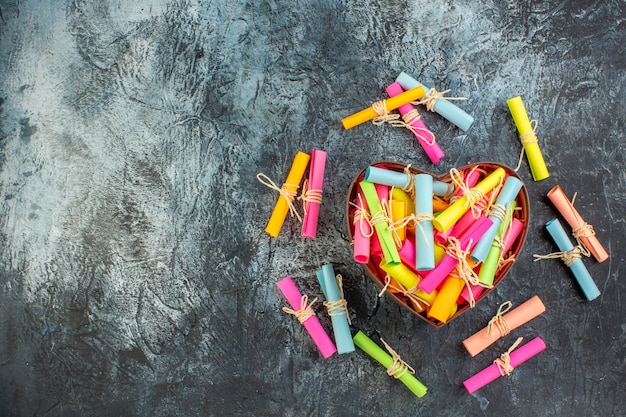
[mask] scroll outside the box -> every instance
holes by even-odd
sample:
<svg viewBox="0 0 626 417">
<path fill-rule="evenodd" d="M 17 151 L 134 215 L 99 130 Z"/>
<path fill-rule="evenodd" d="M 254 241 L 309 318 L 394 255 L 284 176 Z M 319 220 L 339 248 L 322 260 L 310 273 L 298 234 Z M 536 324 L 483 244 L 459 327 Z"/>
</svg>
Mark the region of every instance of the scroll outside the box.
<svg viewBox="0 0 626 417">
<path fill-rule="evenodd" d="M 361 191 L 357 191 L 357 198 L 354 203 L 357 207 L 353 215 L 357 215 L 360 211 L 359 217 L 355 222 L 353 221 L 354 228 L 353 237 L 354 243 L 353 252 L 354 260 L 359 263 L 366 263 L 369 261 L 370 253 L 370 243 L 373 231 L 367 219 L 363 217 L 368 211 L 364 198 L 362 195 Z"/>
<path fill-rule="evenodd" d="M 516 329 L 537 317 L 546 311 L 545 306 L 539 297 L 535 295 L 531 298 L 508 312 L 502 316 L 502 320 L 505 320 L 510 331 Z M 503 336 L 498 325 L 493 325 L 488 334 L 488 326 L 482 329 L 463 341 L 463 345 L 471 356 L 475 356 L 493 344 Z"/>
<path fill-rule="evenodd" d="M 461 197 L 440 214 L 433 220 L 433 224 L 436 229 L 440 231 L 445 231 L 454 225 L 469 209 L 468 200 L 466 196 L 461 196 Z M 503 168 L 498 167 L 491 173 L 474 187 L 475 189 L 480 191 L 484 196 L 500 183 L 505 178 L 505 172 Z"/>
<path fill-rule="evenodd" d="M 529 359 L 546 349 L 545 343 L 539 336 L 524 344 L 510 353 L 510 365 L 515 368 Z M 463 383 L 469 394 L 471 394 L 502 376 L 497 365 L 494 363 L 482 371 L 467 380 Z"/>
<path fill-rule="evenodd" d="M 381 364 L 385 368 L 389 369 L 393 362 L 393 357 L 381 348 L 366 335 L 362 331 L 358 331 L 353 338 L 354 343 L 367 354 Z M 427 391 L 427 387 L 423 384 L 409 372 L 404 372 L 398 379 L 402 382 L 418 397 L 423 397 Z"/>
<path fill-rule="evenodd" d="M 408 91 L 386 100 L 385 105 L 388 112 L 396 109 L 401 105 L 409 103 L 425 96 L 424 88 L 420 86 L 416 86 L 416 88 L 411 89 L 407 89 Z M 342 124 L 346 130 L 363 123 L 374 119 L 380 115 L 374 110 L 374 106 L 371 106 L 342 120 Z"/>
<path fill-rule="evenodd" d="M 337 351 L 332 341 L 321 325 L 319 321 L 314 314 L 302 323 L 305 328 L 308 332 L 325 359 L 331 356 Z M 297 311 L 300 307 L 302 296 L 292 280 L 291 277 L 287 276 L 276 284 L 291 306 L 291 308 Z"/>
<path fill-rule="evenodd" d="M 493 225 L 490 228 L 481 238 L 473 250 L 471 256 L 474 261 L 481 262 L 485 260 L 501 223 L 501 218 L 495 215 L 490 215 L 489 218 L 493 221 Z M 509 175 L 496 199 L 495 205 L 503 207 L 505 209 L 515 198 L 523 185 L 521 181 L 515 177 Z"/>
<path fill-rule="evenodd" d="M 520 136 L 531 135 L 536 137 L 535 133 L 528 116 L 523 102 L 521 97 L 517 96 L 506 101 L 509 108 Z M 537 142 L 532 142 L 523 145 L 534 180 L 539 181 L 549 177 L 549 173 L 539 146 Z"/>
<path fill-rule="evenodd" d="M 333 328 L 337 350 L 339 354 L 347 353 L 354 351 L 354 347 L 347 316 L 348 312 L 339 308 L 329 310 Z M 342 297 L 334 270 L 331 264 L 322 265 L 321 273 L 324 284 L 323 289 L 326 300 L 331 303 L 339 301 Z M 318 280 L 321 278 L 318 274 Z"/>
<path fill-rule="evenodd" d="M 434 242 L 432 220 L 419 221 L 415 228 L 416 264 L 416 270 L 421 271 L 431 270 L 435 267 L 434 254 Z M 432 217 L 433 211 L 432 199 L 433 189 L 433 179 L 431 175 L 425 174 L 419 174 L 415 176 L 415 207 L 416 215 L 427 215 Z"/>
<path fill-rule="evenodd" d="M 584 294 L 589 301 L 593 300 L 599 296 L 600 292 L 581 259 L 579 258 L 574 261 L 569 267 L 574 275 Z M 575 248 L 570 241 L 568 236 L 559 221 L 555 218 L 546 223 L 546 228 L 549 233 L 558 247 L 559 251 L 566 252 L 570 251 Z"/>
<path fill-rule="evenodd" d="M 582 217 L 577 210 L 566 196 L 560 186 L 558 184 L 548 192 L 547 196 L 574 231 L 586 224 Z M 579 236 L 580 242 L 585 246 L 598 262 L 603 262 L 608 258 L 608 254 L 595 235 L 589 236 Z"/>
<path fill-rule="evenodd" d="M 408 185 L 410 185 L 410 181 L 409 175 L 414 175 L 372 166 L 366 168 L 364 180 L 365 180 L 373 183 L 396 187 L 403 189 Z M 433 180 L 433 194 L 439 196 L 447 196 L 451 191 L 453 187 L 449 184 L 441 181 Z"/>
<path fill-rule="evenodd" d="M 321 201 L 323 186 L 324 174 L 326 159 L 326 152 L 319 150 L 313 150 L 311 154 L 310 172 L 308 182 L 308 190 L 315 190 L 319 192 L 319 197 Z M 303 237 L 315 238 L 316 234 L 319 216 L 320 203 L 316 201 L 305 201 L 305 213 L 303 217 L 302 231 L 301 233 Z"/>
<path fill-rule="evenodd" d="M 433 303 L 428 312 L 428 317 L 436 319 L 445 324 L 451 316 L 450 311 L 456 311 L 456 302 L 461 292 L 465 285 L 465 282 L 461 279 L 455 276 L 449 275 L 443 282 Z"/>
<path fill-rule="evenodd" d="M 375 223 L 376 234 L 380 243 L 384 257 L 387 263 L 392 264 L 397 264 L 401 262 L 398 251 L 389 228 L 388 222 L 383 220 Z M 376 217 L 385 214 L 376 192 L 376 189 L 373 183 L 366 181 L 361 181 L 359 184 L 367 203 L 371 216 L 372 220 Z"/>
<path fill-rule="evenodd" d="M 474 118 L 451 102 L 445 99 L 445 98 L 437 99 L 434 105 L 434 111 L 458 127 L 465 132 L 473 125 Z M 414 88 L 423 85 L 407 74 L 402 71 L 395 81 L 404 89 Z"/>
<path fill-rule="evenodd" d="M 410 122 L 410 124 L 414 129 L 412 132 L 422 147 L 433 164 L 441 160 L 444 154 L 439 145 L 435 140 L 435 136 L 425 125 L 418 113 L 417 117 L 413 121 L 409 120 L 404 122 Z M 390 85 L 385 89 L 390 97 L 397 96 L 403 92 L 402 87 L 396 82 Z M 417 110 L 409 103 L 399 107 L 398 110 L 403 117 L 408 113 L 413 111 L 417 112 Z"/>
<path fill-rule="evenodd" d="M 296 192 L 307 167 L 308 163 L 310 159 L 310 155 L 302 152 L 298 152 L 295 157 L 288 175 L 283 186 L 289 191 Z M 277 237 L 283 224 L 289 210 L 289 203 L 286 198 L 286 197 L 281 194 L 278 199 L 266 227 L 265 231 L 273 237 Z"/>
</svg>

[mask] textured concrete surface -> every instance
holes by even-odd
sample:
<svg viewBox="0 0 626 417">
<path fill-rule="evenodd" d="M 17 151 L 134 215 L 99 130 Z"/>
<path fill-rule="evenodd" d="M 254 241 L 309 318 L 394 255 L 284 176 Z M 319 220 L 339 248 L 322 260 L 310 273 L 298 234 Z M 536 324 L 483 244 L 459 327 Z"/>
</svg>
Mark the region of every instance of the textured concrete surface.
<svg viewBox="0 0 626 417">
<path fill-rule="evenodd" d="M 623 1 L 338 1 L 43 1 L 1 1 L 0 7 L 0 416 L 235 416 L 458 415 L 617 416 L 626 414 L 626 324 L 622 302 L 626 298 L 625 231 L 626 175 L 624 130 L 626 13 Z M 472 311 L 438 330 L 407 314 L 387 298 L 377 300 L 375 287 L 352 260 L 345 229 L 344 198 L 351 179 L 365 164 L 386 158 L 440 172 L 470 162 L 495 161 L 515 166 L 520 149 L 505 100 L 521 93 L 531 116 L 539 121 L 538 133 L 552 177 L 534 184 L 525 163 L 521 171 L 532 198 L 532 222 L 526 248 L 502 285 Z M 288 274 L 313 297 L 321 294 L 313 272 L 328 261 L 344 276 L 353 327 L 387 340 L 415 369 L 430 391 L 420 400 L 360 351 L 323 360 L 297 321 L 279 311 L 285 304 L 274 283 Z M 477 119 L 467 135 L 434 114 L 423 115 L 448 155 L 434 167 L 406 131 L 365 125 L 343 132 L 339 120 L 384 96 L 384 88 L 402 69 L 429 84 L 470 98 L 460 105 Z M 262 231 L 277 196 L 255 181 L 260 171 L 281 182 L 296 151 L 327 150 L 329 157 L 318 239 L 301 239 L 298 222 L 287 221 L 279 238 L 271 239 Z M 584 260 L 603 295 L 586 303 L 568 270 L 558 261 L 532 262 L 532 254 L 555 250 L 542 225 L 557 214 L 544 195 L 556 183 L 570 195 L 578 191 L 577 205 L 612 255 L 606 263 Z M 484 325 L 503 300 L 521 303 L 537 293 L 545 302 L 548 312 L 473 359 L 464 352 L 460 341 Z M 538 336 L 545 339 L 548 350 L 472 396 L 460 385 L 521 336 Z"/>
</svg>

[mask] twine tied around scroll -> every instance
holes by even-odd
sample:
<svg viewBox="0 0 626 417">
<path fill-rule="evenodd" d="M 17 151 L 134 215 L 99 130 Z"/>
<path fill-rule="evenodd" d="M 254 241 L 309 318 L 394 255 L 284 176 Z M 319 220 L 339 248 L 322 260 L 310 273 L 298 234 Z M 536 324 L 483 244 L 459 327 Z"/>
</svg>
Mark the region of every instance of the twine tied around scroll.
<svg viewBox="0 0 626 417">
<path fill-rule="evenodd" d="M 427 221 L 431 221 L 435 218 L 432 214 L 428 213 L 412 213 L 409 215 L 404 217 L 390 223 L 389 228 L 395 234 L 396 229 L 401 229 L 402 227 L 406 227 L 409 223 L 414 222 L 415 228 L 420 230 L 422 236 L 428 248 L 430 246 L 427 235 L 421 223 Z M 399 247 L 402 245 L 400 241 L 400 245 L 396 245 Z"/>
<path fill-rule="evenodd" d="M 308 295 L 303 295 L 300 302 L 300 306 L 298 310 L 295 310 L 288 307 L 283 307 L 282 309 L 285 313 L 293 315 L 297 318 L 300 323 L 304 323 L 308 319 L 315 314 L 311 306 L 317 301 L 317 297 L 307 306 L 308 299 Z"/>
<path fill-rule="evenodd" d="M 579 223 L 579 226 L 572 229 L 572 234 L 578 243 L 581 248 L 585 248 L 585 251 L 581 253 L 586 256 L 590 256 L 591 254 L 586 247 L 579 238 L 589 238 L 595 236 L 596 234 L 593 226 L 584 221 L 580 216 L 576 216 Z M 577 192 L 575 192 L 570 203 L 573 208 L 574 203 L 577 196 Z"/>
<path fill-rule="evenodd" d="M 528 145 L 532 143 L 538 143 L 538 139 L 536 133 L 538 121 L 534 119 L 530 121 L 532 129 L 524 134 L 520 135 L 520 139 L 522 146 L 518 163 L 514 171 L 518 172 L 521 166 L 522 161 L 524 152 L 524 148 Z"/>
<path fill-rule="evenodd" d="M 484 199 L 485 195 L 483 192 L 475 188 L 471 188 L 464 182 L 462 177 L 460 173 L 455 167 L 450 170 L 450 175 L 452 182 L 456 188 L 462 190 L 462 195 L 466 197 L 466 202 L 465 206 L 472 211 L 472 215 L 476 220 L 480 215 L 483 208 L 478 203 Z"/>
<path fill-rule="evenodd" d="M 534 262 L 546 259 L 560 259 L 564 262 L 566 266 L 570 267 L 576 260 L 580 259 L 582 255 L 588 256 L 587 254 L 588 252 L 585 248 L 578 245 L 572 249 L 567 251 L 562 251 L 550 253 L 545 255 L 541 255 L 533 254 Z"/>
<path fill-rule="evenodd" d="M 347 301 L 345 300 L 342 281 L 342 275 L 338 274 L 335 278 L 339 289 L 340 298 L 335 301 L 327 301 L 323 303 L 326 308 L 330 317 L 337 316 L 345 315 L 349 324 L 351 324 L 351 320 L 348 313 L 347 306 Z"/>
<path fill-rule="evenodd" d="M 509 334 L 511 330 L 509 325 L 507 321 L 503 317 L 505 313 L 509 311 L 512 307 L 512 301 L 506 301 L 500 305 L 495 316 L 490 320 L 487 326 L 486 330 L 486 334 L 487 338 L 491 338 L 491 336 L 494 326 L 498 329 L 502 337 Z"/>
<path fill-rule="evenodd" d="M 457 260 L 457 264 L 455 268 L 456 275 L 464 281 L 469 291 L 469 304 L 472 309 L 475 305 L 475 300 L 471 290 L 471 286 L 481 285 L 477 275 L 469 264 L 467 258 L 470 252 L 469 248 L 471 248 L 472 240 L 469 241 L 465 250 L 462 249 L 460 241 L 455 237 L 452 236 L 448 238 L 448 244 L 445 250 L 448 255 Z"/>
<path fill-rule="evenodd" d="M 434 133 L 425 127 L 415 126 L 414 123 L 422 118 L 417 109 L 413 109 L 401 116 L 403 120 L 398 120 L 399 118 L 397 114 L 382 114 L 375 108 L 375 110 L 380 116 L 375 119 L 376 121 L 375 125 L 381 125 L 386 122 L 394 128 L 405 128 L 411 131 L 416 137 L 429 146 L 433 146 L 435 144 L 436 140 Z"/>
<path fill-rule="evenodd" d="M 381 100 L 372 104 L 372 109 L 379 115 L 373 119 L 372 122 L 374 125 L 379 126 L 387 122 L 392 123 L 390 122 L 397 121 L 400 117 L 398 113 L 390 114 L 387 108 L 386 104 L 386 100 Z"/>
<path fill-rule="evenodd" d="M 391 282 L 391 278 L 387 273 L 385 276 L 385 284 L 382 289 L 378 294 L 379 299 L 387 290 L 404 295 L 406 297 L 414 304 L 418 305 L 423 309 L 430 305 L 428 302 L 419 297 L 416 293 L 418 289 L 417 284 L 409 290 L 400 284 L 396 285 Z"/>
<path fill-rule="evenodd" d="M 498 358 L 494 360 L 494 364 L 496 365 L 501 376 L 507 376 L 511 374 L 514 369 L 510 362 L 510 355 L 513 350 L 519 346 L 523 339 L 522 337 L 519 337 L 511 347 Z"/>
<path fill-rule="evenodd" d="M 271 189 L 279 192 L 280 195 L 286 200 L 289 210 L 291 217 L 296 216 L 301 223 L 302 218 L 297 211 L 293 202 L 294 199 L 297 195 L 297 190 L 300 185 L 284 183 L 280 189 L 268 176 L 263 173 L 258 173 L 256 177 L 259 182 Z M 295 189 L 286 188 L 291 187 Z"/>
<path fill-rule="evenodd" d="M 298 196 L 298 200 L 301 200 L 303 203 L 303 212 L 305 216 L 307 213 L 306 206 L 308 202 L 316 203 L 321 205 L 322 201 L 323 191 L 320 189 L 308 189 L 308 179 L 306 179 L 303 184 L 302 190 L 300 196 Z"/>
<path fill-rule="evenodd" d="M 445 97 L 443 96 L 452 90 L 448 89 L 440 92 L 434 88 L 430 88 L 426 93 L 425 97 L 418 101 L 411 103 L 415 105 L 425 104 L 427 110 L 433 112 L 435 111 L 435 104 L 438 99 L 453 100 L 467 100 L 467 97 Z"/>
<path fill-rule="evenodd" d="M 414 199 L 415 195 L 415 175 L 411 173 L 410 169 L 411 165 L 412 164 L 408 164 L 404 169 L 403 171 L 407 176 L 407 181 L 403 187 L 402 186 L 402 190 L 406 192 Z"/>
<path fill-rule="evenodd" d="M 349 203 L 355 208 L 353 215 L 353 225 L 359 224 L 359 226 L 362 236 L 369 238 L 369 237 L 373 236 L 374 230 L 372 226 L 370 213 L 364 208 L 364 204 L 362 199 L 361 194 L 356 194 L 360 204 Z M 369 231 L 365 232 L 364 228 L 364 224 L 368 224 Z"/>
<path fill-rule="evenodd" d="M 392 357 L 393 361 L 387 369 L 387 374 L 397 379 L 401 378 L 405 373 L 415 374 L 415 370 L 409 365 L 401 359 L 400 355 L 394 350 L 381 338 L 381 341 L 386 349 Z"/>
</svg>

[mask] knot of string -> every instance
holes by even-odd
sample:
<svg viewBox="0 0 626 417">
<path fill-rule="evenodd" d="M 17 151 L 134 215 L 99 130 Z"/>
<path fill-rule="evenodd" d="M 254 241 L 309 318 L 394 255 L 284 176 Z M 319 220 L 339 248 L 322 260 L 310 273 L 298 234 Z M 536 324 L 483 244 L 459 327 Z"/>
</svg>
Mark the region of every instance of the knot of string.
<svg viewBox="0 0 626 417">
<path fill-rule="evenodd" d="M 464 182 L 461 173 L 455 168 L 450 169 L 450 175 L 452 182 L 456 188 L 461 190 L 463 195 L 466 199 L 465 207 L 472 211 L 474 218 L 478 218 L 483 207 L 478 204 L 485 196 L 483 192 L 475 188 L 471 188 Z"/>
<path fill-rule="evenodd" d="M 303 184 L 302 190 L 300 196 L 298 196 L 298 200 L 301 200 L 303 203 L 303 212 L 305 216 L 307 213 L 306 206 L 308 202 L 319 204 L 321 205 L 322 201 L 323 191 L 320 189 L 309 189 L 308 186 L 309 181 L 306 179 Z"/>
<path fill-rule="evenodd" d="M 282 187 L 278 187 L 268 176 L 263 173 L 258 173 L 256 177 L 259 182 L 271 189 L 279 192 L 280 195 L 284 198 L 287 203 L 291 217 L 296 216 L 300 222 L 302 219 L 300 215 L 297 211 L 293 202 L 294 199 L 297 195 L 297 190 L 300 186 L 296 184 L 292 184 L 284 183 Z"/>
<path fill-rule="evenodd" d="M 391 282 L 391 277 L 386 273 L 385 280 L 385 284 L 380 292 L 379 291 L 378 298 L 382 297 L 385 292 L 389 290 L 394 293 L 399 293 L 406 297 L 415 305 L 416 305 L 422 310 L 431 305 L 416 294 L 418 290 L 418 286 L 417 284 L 409 290 L 399 283 L 398 282 L 398 286 Z"/>
<path fill-rule="evenodd" d="M 392 357 L 393 362 L 391 364 L 387 369 L 387 374 L 397 379 L 401 377 L 406 373 L 415 374 L 415 370 L 409 365 L 404 361 L 401 358 L 397 352 L 395 352 L 381 337 L 381 341 L 386 349 Z"/>
<path fill-rule="evenodd" d="M 504 205 L 498 204 L 493 204 L 488 211 L 488 216 L 492 216 L 498 219 L 501 223 L 504 221 L 507 211 L 506 207 Z"/>
<path fill-rule="evenodd" d="M 538 143 L 538 139 L 536 133 L 537 126 L 539 121 L 533 119 L 530 122 L 532 129 L 519 137 L 522 145 L 522 149 L 520 155 L 517 166 L 514 170 L 516 173 L 520 169 L 523 157 L 524 152 L 524 148 L 528 145 L 532 143 Z"/>
<path fill-rule="evenodd" d="M 440 92 L 434 88 L 430 88 L 426 93 L 424 98 L 416 102 L 412 102 L 412 104 L 417 105 L 423 104 L 426 105 L 426 109 L 431 112 L 435 111 L 435 104 L 438 99 L 453 100 L 467 100 L 467 97 L 445 97 L 443 96 L 452 90 L 448 89 Z"/>
<path fill-rule="evenodd" d="M 498 329 L 502 337 L 509 334 L 511 330 L 509 325 L 507 321 L 503 317 L 505 313 L 509 311 L 512 307 L 512 301 L 507 301 L 499 306 L 496 314 L 489 322 L 486 329 L 486 334 L 488 338 L 490 338 L 494 327 Z"/>
<path fill-rule="evenodd" d="M 585 254 L 588 253 L 582 246 L 576 246 L 572 249 L 567 251 L 562 251 L 550 253 L 546 255 L 541 255 L 533 254 L 534 262 L 546 259 L 560 259 L 564 262 L 566 266 L 570 267 L 576 260 L 580 259 L 582 255 L 589 256 Z"/>
<path fill-rule="evenodd" d="M 421 222 L 432 221 L 434 218 L 433 214 L 427 213 L 412 213 L 409 215 L 392 222 L 389 226 L 389 230 L 395 231 L 404 227 L 408 226 L 412 221 L 416 229 L 419 229 L 423 238 L 428 248 L 430 246 L 428 237 Z"/>
<path fill-rule="evenodd" d="M 312 305 L 317 301 L 317 297 L 307 306 L 308 299 L 308 295 L 303 295 L 301 298 L 299 309 L 295 310 L 288 307 L 283 307 L 282 309 L 285 313 L 293 315 L 297 318 L 300 323 L 302 323 L 315 314 L 312 309 Z"/>
<path fill-rule="evenodd" d="M 501 376 L 507 376 L 511 374 L 514 369 L 510 362 L 510 353 L 522 342 L 523 338 L 519 337 L 513 345 L 505 352 L 498 359 L 494 360 L 494 364 L 496 365 Z"/>
<path fill-rule="evenodd" d="M 335 278 L 339 289 L 340 298 L 335 301 L 327 301 L 322 304 L 327 308 L 329 316 L 338 316 L 345 315 L 349 324 L 351 323 L 347 308 L 347 302 L 345 299 L 344 295 L 342 279 L 342 275 L 338 274 Z"/>
<path fill-rule="evenodd" d="M 359 224 L 360 231 L 363 236 L 368 238 L 372 236 L 374 232 L 371 222 L 370 217 L 370 213 L 364 208 L 364 204 L 362 200 L 361 194 L 356 194 L 359 201 L 359 204 L 350 203 L 355 209 L 353 216 L 353 225 Z M 367 225 L 368 230 L 367 233 L 364 229 L 365 225 Z"/>
<path fill-rule="evenodd" d="M 421 116 L 417 110 L 418 109 L 413 109 L 403 115 L 400 121 L 397 117 L 387 121 L 392 127 L 405 128 L 411 131 L 416 137 L 429 146 L 433 146 L 435 144 L 436 140 L 434 133 L 425 127 L 416 126 L 415 122 L 421 119 Z M 392 117 L 398 115 L 391 115 Z"/>
<path fill-rule="evenodd" d="M 471 287 L 474 286 L 481 285 L 477 275 L 473 270 L 467 259 L 472 243 L 471 238 L 465 250 L 462 249 L 460 241 L 455 237 L 452 236 L 448 238 L 448 244 L 445 250 L 448 255 L 457 260 L 457 264 L 454 270 L 458 278 L 463 279 L 468 290 L 470 301 L 469 299 L 470 308 L 475 307 L 475 301 Z"/>
<path fill-rule="evenodd" d="M 402 190 L 410 194 L 411 198 L 414 198 L 415 188 L 415 176 L 410 170 L 411 164 L 409 164 L 404 168 L 403 172 L 407 175 L 407 181 L 403 187 L 402 186 Z"/>
<path fill-rule="evenodd" d="M 371 108 L 379 115 L 373 119 L 372 122 L 374 125 L 379 126 L 386 122 L 390 122 L 396 120 L 400 118 L 400 114 L 390 114 L 387 108 L 386 104 L 386 100 L 380 100 L 380 101 L 373 103 Z"/>
</svg>

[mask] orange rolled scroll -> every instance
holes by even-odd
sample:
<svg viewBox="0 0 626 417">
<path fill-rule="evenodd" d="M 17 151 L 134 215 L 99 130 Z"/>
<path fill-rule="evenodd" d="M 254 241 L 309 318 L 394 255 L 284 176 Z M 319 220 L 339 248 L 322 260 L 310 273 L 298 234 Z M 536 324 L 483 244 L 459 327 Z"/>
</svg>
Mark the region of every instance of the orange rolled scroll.
<svg viewBox="0 0 626 417">
<path fill-rule="evenodd" d="M 585 246 L 598 262 L 602 262 L 608 259 L 608 254 L 595 235 L 594 228 L 585 222 L 571 202 L 566 196 L 558 184 L 548 192 L 547 196 L 567 222 L 572 228 L 574 236 Z"/>
<path fill-rule="evenodd" d="M 463 344 L 472 357 L 474 357 L 510 331 L 519 327 L 545 312 L 545 306 L 537 295 L 502 316 L 500 319 L 501 325 L 496 324 L 495 316 L 490 323 L 491 324 L 463 341 Z M 502 326 L 506 331 L 503 335 Z"/>
</svg>

